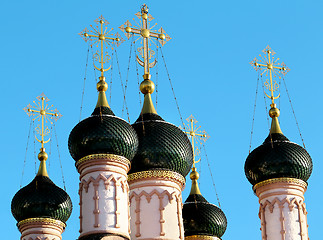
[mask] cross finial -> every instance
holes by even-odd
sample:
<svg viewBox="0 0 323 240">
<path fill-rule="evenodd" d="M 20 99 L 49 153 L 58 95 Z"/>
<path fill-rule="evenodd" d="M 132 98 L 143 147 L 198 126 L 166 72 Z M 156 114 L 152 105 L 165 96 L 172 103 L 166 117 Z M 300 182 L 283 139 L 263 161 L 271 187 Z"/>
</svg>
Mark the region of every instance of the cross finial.
<svg viewBox="0 0 323 240">
<path fill-rule="evenodd" d="M 269 79 L 266 79 L 264 85 L 269 92 L 270 92 L 270 96 L 265 92 L 266 96 L 271 99 L 272 103 L 270 104 L 275 105 L 274 100 L 280 98 L 280 93 L 276 96 L 274 96 L 274 92 L 278 91 L 279 85 L 273 78 L 277 77 L 281 78 L 277 73 L 281 73 L 284 75 L 290 70 L 283 62 L 281 63 L 278 62 L 279 58 L 274 59 L 275 52 L 268 46 L 263 50 L 264 56 L 260 55 L 259 54 L 260 59 L 254 58 L 254 59 L 250 64 L 254 66 L 255 70 L 260 71 L 261 71 L 261 77 L 264 73 L 267 78 L 269 73 Z"/>
<path fill-rule="evenodd" d="M 290 70 L 283 62 L 281 63 L 278 62 L 279 58 L 274 59 L 275 52 L 268 46 L 263 50 L 264 56 L 259 55 L 260 59 L 255 58 L 251 63 L 257 71 L 261 71 L 261 77 L 265 73 L 267 77 L 269 73 L 269 79 L 267 78 L 266 80 L 264 84 L 265 88 L 271 92 L 269 96 L 265 91 L 264 93 L 267 97 L 271 99 L 271 109 L 269 110 L 269 114 L 272 119 L 271 130 L 270 128 L 270 133 L 282 133 L 278 120 L 280 113 L 279 109 L 277 109 L 274 100 L 279 98 L 280 94 L 275 96 L 274 93 L 279 89 L 279 85 L 274 78 L 278 77 L 280 80 L 281 76 L 277 74 L 280 73 L 284 75 Z"/>
<path fill-rule="evenodd" d="M 162 46 L 171 39 L 165 32 L 163 28 L 161 28 L 157 31 L 152 29 L 157 25 L 157 23 L 150 27 L 150 22 L 154 19 L 151 14 L 148 13 L 148 8 L 146 4 L 141 6 L 141 11 L 135 14 L 140 20 L 139 25 L 133 18 L 133 21 L 138 25 L 134 28 L 128 19 L 122 26 L 118 27 L 124 32 L 128 39 L 132 36 L 139 36 L 134 42 L 140 39 L 143 46 L 137 49 L 139 54 L 136 58 L 137 62 L 144 68 L 144 73 L 143 77 L 144 81 L 140 84 L 140 88 L 141 92 L 145 95 L 144 102 L 141 114 L 150 113 L 156 114 L 156 111 L 154 107 L 151 99 L 151 95 L 154 91 L 156 85 L 151 81 L 150 68 L 154 67 L 157 62 L 157 59 L 151 62 L 152 57 L 156 53 L 150 49 L 151 43 L 155 44 L 158 47 L 154 40 L 157 40 Z"/>
<path fill-rule="evenodd" d="M 157 31 L 152 29 L 157 25 L 157 23 L 150 27 L 150 22 L 154 19 L 151 14 L 148 13 L 149 9 L 145 3 L 141 8 L 141 11 L 135 14 L 140 20 L 140 22 L 137 27 L 132 27 L 132 25 L 128 20 L 122 25 L 119 28 L 124 32 L 128 39 L 133 35 L 138 36 L 138 38 L 134 41 L 136 41 L 141 37 L 143 46 L 137 50 L 139 52 L 140 58 L 137 54 L 137 60 L 140 65 L 144 67 L 144 74 L 143 76 L 144 80 L 148 80 L 151 78 L 150 73 L 150 68 L 154 67 L 157 61 L 156 59 L 152 62 L 149 61 L 153 58 L 154 52 L 150 49 L 151 43 L 157 44 L 153 41 L 158 40 L 162 46 L 171 39 L 166 33 L 162 27 Z"/>
<path fill-rule="evenodd" d="M 33 121 L 38 120 L 36 121 L 40 122 L 35 129 L 37 134 L 41 136 L 39 140 L 35 134 L 36 140 L 41 143 L 40 153 L 38 154 L 38 158 L 41 162 L 40 170 L 39 170 L 38 174 L 47 175 L 45 163 L 48 157 L 47 153 L 45 151 L 44 144 L 50 142 L 50 137 L 46 141 L 45 138 L 50 132 L 49 128 L 48 128 L 47 124 L 53 124 L 53 120 L 57 121 L 62 115 L 58 112 L 57 108 L 53 109 L 53 105 L 49 106 L 48 102 L 49 100 L 43 92 L 41 95 L 37 97 L 38 102 L 33 101 L 34 105 L 28 104 L 24 109 L 28 116 L 31 116 Z"/>
<path fill-rule="evenodd" d="M 90 24 L 91 29 L 89 31 L 86 27 L 79 35 L 87 42 L 89 39 L 91 42 L 91 47 L 96 44 L 96 48 L 100 46 L 100 51 L 96 51 L 93 56 L 94 60 L 100 63 L 100 67 L 98 67 L 94 64 L 95 69 L 101 72 L 101 77 L 104 77 L 104 72 L 109 70 L 111 67 L 110 65 L 106 70 L 103 65 L 108 62 L 111 58 L 107 50 L 108 46 L 114 49 L 113 44 L 119 46 L 124 40 L 117 32 L 114 36 L 110 33 L 113 29 L 112 27 L 109 31 L 107 26 L 109 23 L 102 15 L 94 21 L 97 24 L 94 26 Z"/>
<path fill-rule="evenodd" d="M 114 36 L 110 33 L 113 29 L 112 27 L 109 31 L 107 26 L 109 23 L 102 15 L 94 21 L 97 25 L 96 26 L 90 25 L 91 31 L 86 28 L 79 34 L 86 42 L 90 40 L 91 41 L 90 46 L 96 45 L 96 47 L 100 47 L 100 52 L 98 49 L 93 55 L 93 60 L 100 63 L 100 67 L 98 67 L 94 64 L 95 69 L 101 72 L 101 76 L 99 78 L 100 81 L 97 84 L 97 89 L 99 93 L 98 101 L 96 107 L 109 107 L 106 97 L 105 92 L 108 88 L 108 84 L 105 81 L 104 72 L 110 70 L 111 66 L 104 68 L 104 66 L 111 58 L 107 50 L 109 46 L 113 51 L 114 45 L 119 46 L 124 40 L 117 32 Z"/>
<path fill-rule="evenodd" d="M 202 159 L 196 160 L 196 158 L 200 152 L 199 148 L 196 145 L 202 141 L 206 142 L 206 140 L 210 137 L 205 130 L 202 131 L 200 130 L 201 126 L 197 126 L 196 123 L 198 122 L 192 115 L 185 120 L 189 123 L 187 123 L 187 127 L 188 131 L 184 131 L 189 137 L 191 141 L 193 153 L 193 168 L 195 168 L 195 164 L 199 162 Z"/>
</svg>

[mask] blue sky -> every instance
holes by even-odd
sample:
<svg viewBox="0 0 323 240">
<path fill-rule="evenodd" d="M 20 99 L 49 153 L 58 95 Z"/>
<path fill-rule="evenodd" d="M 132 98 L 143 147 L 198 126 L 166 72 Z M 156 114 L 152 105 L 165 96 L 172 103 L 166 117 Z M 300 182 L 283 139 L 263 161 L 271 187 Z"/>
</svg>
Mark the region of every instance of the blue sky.
<svg viewBox="0 0 323 240">
<path fill-rule="evenodd" d="M 309 235 L 311 239 L 321 239 L 320 227 L 322 212 L 321 201 L 322 197 L 320 172 L 323 168 L 321 157 L 323 127 L 321 105 L 323 100 L 321 71 L 323 50 L 322 1 L 252 1 L 165 1 L 146 1 L 158 25 L 163 27 L 172 39 L 162 48 L 183 118 L 193 115 L 211 137 L 206 144 L 208 156 L 223 210 L 228 218 L 228 228 L 222 239 L 260 239 L 260 222 L 258 218 L 258 200 L 244 174 L 244 163 L 248 154 L 257 77 L 257 73 L 249 63 L 269 44 L 279 57 L 291 70 L 285 78 L 297 118 L 307 149 L 313 158 L 314 168 L 305 197 L 308 212 Z M 115 30 L 127 20 L 134 18 L 144 1 L 46 1 L 18 1 L 0 1 L 1 43 L 1 56 L 0 61 L 1 79 L 0 84 L 1 90 L 0 146 L 2 162 L 1 230 L 8 239 L 18 239 L 20 235 L 10 211 L 11 199 L 19 189 L 24 161 L 30 120 L 22 109 L 43 92 L 58 109 L 63 116 L 56 124 L 59 149 L 67 188 L 74 205 L 74 210 L 62 239 L 76 239 L 78 235 L 78 175 L 67 147 L 67 142 L 70 131 L 79 121 L 84 74 L 88 47 L 78 34 L 102 14 Z M 161 57 L 158 66 L 158 113 L 166 120 L 177 125 L 181 123 Z M 291 141 L 302 144 L 284 87 L 281 85 L 281 129 Z M 267 116 L 262 93 L 259 89 L 252 145 L 252 149 L 261 144 L 268 134 Z M 140 113 L 140 109 L 136 69 L 132 57 L 128 80 L 127 100 L 131 122 L 135 121 Z M 87 71 L 82 118 L 89 116 L 94 108 L 97 98 L 93 68 L 90 59 Z M 114 61 L 111 106 L 115 114 L 126 119 L 126 114 L 122 112 L 122 94 L 118 72 Z M 202 163 L 198 166 L 201 171 L 201 191 L 210 202 L 218 204 L 209 175 L 206 161 L 202 153 Z M 51 160 L 49 172 L 56 185 L 63 186 L 56 147 L 57 143 L 53 135 Z M 33 136 L 28 148 L 23 185 L 27 184 L 35 177 Z M 118 57 L 123 81 L 126 81 L 130 42 L 126 41 L 118 49 Z M 182 197 L 186 199 L 190 186 L 189 180 Z M 156 82 L 154 68 L 152 80 Z"/>
</svg>

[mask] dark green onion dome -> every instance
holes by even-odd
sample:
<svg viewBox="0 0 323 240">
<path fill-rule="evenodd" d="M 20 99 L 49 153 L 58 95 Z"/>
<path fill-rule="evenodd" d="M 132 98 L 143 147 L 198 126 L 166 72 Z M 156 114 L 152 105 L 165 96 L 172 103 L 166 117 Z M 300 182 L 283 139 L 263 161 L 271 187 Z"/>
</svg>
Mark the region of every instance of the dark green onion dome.
<svg viewBox="0 0 323 240">
<path fill-rule="evenodd" d="M 209 203 L 201 194 L 197 184 L 197 180 L 199 176 L 194 167 L 190 176 L 192 180 L 192 185 L 191 192 L 185 202 L 183 206 L 182 212 L 184 227 L 184 233 L 185 237 L 194 236 L 207 236 L 221 238 L 225 232 L 227 227 L 227 220 L 225 215 L 221 209 L 214 205 Z"/>
<path fill-rule="evenodd" d="M 11 210 L 14 217 L 18 222 L 30 218 L 49 218 L 62 221 L 62 222 L 66 223 L 71 214 L 72 210 L 72 203 L 70 198 L 68 194 L 63 190 L 55 185 L 47 176 L 37 175 L 32 182 L 23 188 L 18 191 L 14 197 L 11 204 Z"/>
<path fill-rule="evenodd" d="M 136 152 L 138 144 L 138 139 L 136 133 L 129 123 L 118 117 L 117 118 L 109 107 L 99 106 L 101 107 L 96 107 L 91 116 L 78 123 L 71 132 L 68 141 L 68 145 L 71 156 L 77 161 L 86 156 L 94 154 L 112 154 L 125 157 L 130 160 L 131 160 Z"/>
<path fill-rule="evenodd" d="M 263 144 L 252 151 L 247 158 L 245 164 L 245 173 L 250 183 L 254 185 L 265 180 L 276 178 L 293 178 L 300 179 L 306 182 L 311 175 L 313 166 L 311 157 L 305 149 L 297 144 L 289 141 L 282 133 L 271 133 L 266 139 Z"/>
<path fill-rule="evenodd" d="M 189 172 L 193 162 L 193 158 L 192 147 L 186 134 L 176 126 L 165 121 L 158 115 L 154 113 L 145 113 L 140 115 L 136 122 L 132 125 L 138 135 L 139 143 L 138 150 L 132 161 L 132 166 L 129 174 L 149 170 L 168 170 L 176 172 L 185 177 Z"/>
</svg>

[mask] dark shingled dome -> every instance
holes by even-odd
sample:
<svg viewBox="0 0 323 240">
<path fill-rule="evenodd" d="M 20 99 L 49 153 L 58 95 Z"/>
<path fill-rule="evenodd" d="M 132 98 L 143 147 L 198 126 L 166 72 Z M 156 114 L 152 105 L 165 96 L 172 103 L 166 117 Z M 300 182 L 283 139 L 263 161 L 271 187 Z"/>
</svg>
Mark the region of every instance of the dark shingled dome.
<svg viewBox="0 0 323 240">
<path fill-rule="evenodd" d="M 202 235 L 207 236 L 216 237 L 220 238 L 225 232 L 227 227 L 227 220 L 224 213 L 221 209 L 214 205 L 209 203 L 202 195 L 198 194 L 193 194 L 188 197 L 183 206 L 182 215 L 183 215 L 184 231 L 185 237 L 196 235 Z"/>
<path fill-rule="evenodd" d="M 313 165 L 311 157 L 305 149 L 298 145 L 289 141 L 283 134 L 277 133 L 273 133 L 267 137 L 263 144 L 252 151 L 247 158 L 245 164 L 245 173 L 250 183 L 254 185 L 265 180 L 284 177 L 300 179 L 306 182 L 309 178 L 311 174 Z"/>
<path fill-rule="evenodd" d="M 11 204 L 11 210 L 14 217 L 18 222 L 30 218 L 49 218 L 59 220 L 65 223 L 71 215 L 72 209 L 72 203 L 70 198 L 66 192 L 60 188 L 55 185 L 48 177 L 44 176 L 36 176 L 33 181 L 23 188 L 18 191 L 14 197 Z"/>
<path fill-rule="evenodd" d="M 192 148 L 189 139 L 183 131 L 174 125 L 163 120 L 159 115 L 151 113 L 147 113 L 140 116 L 136 122 L 132 125 L 138 135 L 139 143 L 138 151 L 132 161 L 132 167 L 129 174 L 149 170 L 170 170 L 179 173 L 185 177 L 190 170 L 193 159 Z"/>
<path fill-rule="evenodd" d="M 74 160 L 77 161 L 86 156 L 93 154 L 113 154 L 125 157 L 130 160 L 132 159 L 137 149 L 138 143 L 138 139 L 135 131 L 127 122 L 120 118 L 116 117 L 109 107 L 99 107 L 94 110 L 91 116 L 83 120 L 74 127 L 69 136 L 68 145 L 70 153 Z"/>
</svg>

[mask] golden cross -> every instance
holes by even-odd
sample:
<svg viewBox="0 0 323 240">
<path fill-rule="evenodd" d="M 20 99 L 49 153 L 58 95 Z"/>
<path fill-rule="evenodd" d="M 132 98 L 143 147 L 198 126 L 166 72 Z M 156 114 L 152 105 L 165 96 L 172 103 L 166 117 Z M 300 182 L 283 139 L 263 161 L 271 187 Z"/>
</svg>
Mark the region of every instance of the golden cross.
<svg viewBox="0 0 323 240">
<path fill-rule="evenodd" d="M 100 44 L 100 52 L 97 50 L 93 55 L 94 60 L 99 62 L 101 66 L 98 69 L 98 67 L 94 65 L 94 66 L 97 70 L 101 72 L 101 76 L 103 77 L 104 76 L 104 72 L 109 70 L 112 67 L 110 66 L 106 69 L 104 69 L 104 64 L 108 62 L 111 58 L 111 56 L 109 55 L 107 50 L 109 45 L 112 49 L 114 49 L 112 44 L 119 46 L 124 40 L 117 32 L 112 38 L 113 34 L 109 33 L 114 29 L 112 27 L 109 31 L 107 25 L 110 23 L 105 19 L 104 19 L 102 15 L 100 17 L 93 21 L 97 23 L 96 27 L 92 25 L 89 26 L 93 29 L 89 30 L 86 28 L 80 33 L 79 34 L 85 41 L 86 43 L 89 39 L 91 42 L 90 46 L 96 45 L 98 48 Z M 106 51 L 103 50 L 106 49 Z"/>
<path fill-rule="evenodd" d="M 272 100 L 272 105 L 274 105 L 274 100 L 280 97 L 280 93 L 276 96 L 274 96 L 274 92 L 279 88 L 279 84 L 272 78 L 277 76 L 281 78 L 277 73 L 282 73 L 284 76 L 290 69 L 282 62 L 283 63 L 278 63 L 279 58 L 275 59 L 274 58 L 275 52 L 268 46 L 263 50 L 264 56 L 260 55 L 259 54 L 260 60 L 259 60 L 255 57 L 254 60 L 249 64 L 252 64 L 257 71 L 259 70 L 263 72 L 261 72 L 261 77 L 265 72 L 267 77 L 268 77 L 268 71 L 269 73 L 269 82 L 267 78 L 264 86 L 269 90 L 271 94 L 270 97 L 265 91 L 265 95 Z"/>
<path fill-rule="evenodd" d="M 204 129 L 203 131 L 199 130 L 202 127 L 200 126 L 197 127 L 196 124 L 198 121 L 191 115 L 190 117 L 185 120 L 188 122 L 187 126 L 189 130 L 190 131 L 184 131 L 189 137 L 191 141 L 193 153 L 193 168 L 195 168 L 195 164 L 199 162 L 202 159 L 196 160 L 195 161 L 195 157 L 199 155 L 200 151 L 198 147 L 194 145 L 196 144 L 194 143 L 200 143 L 201 140 L 205 142 L 210 136 L 209 136 Z"/>
<path fill-rule="evenodd" d="M 142 59 L 137 56 L 137 61 L 144 69 L 145 74 L 144 75 L 144 80 L 150 79 L 150 68 L 154 67 L 157 61 L 156 59 L 150 63 L 149 61 L 155 53 L 149 48 L 150 44 L 149 40 L 158 40 L 162 46 L 171 39 L 166 33 L 162 27 L 157 31 L 152 29 L 157 25 L 157 23 L 150 28 L 150 21 L 154 19 L 151 14 L 148 14 L 148 8 L 146 4 L 141 7 L 141 11 L 135 14 L 140 19 L 141 23 L 139 23 L 137 28 L 132 27 L 132 25 L 128 20 L 122 25 L 119 28 L 124 32 L 128 39 L 134 34 L 139 36 L 135 41 L 142 38 L 143 47 L 137 49 Z M 158 47 L 154 41 L 150 41 L 152 42 Z"/>
<path fill-rule="evenodd" d="M 49 142 L 51 140 L 49 139 L 45 141 L 44 138 L 46 136 L 50 133 L 49 127 L 44 125 L 48 122 L 53 125 L 52 119 L 57 120 L 62 116 L 58 111 L 57 109 L 52 109 L 53 105 L 49 106 L 49 105 L 44 103 L 49 101 L 49 99 L 42 93 L 41 95 L 37 97 L 38 102 L 33 101 L 33 102 L 35 106 L 33 106 L 29 104 L 23 109 L 27 114 L 29 116 L 33 116 L 33 121 L 37 120 L 42 122 L 41 123 L 41 127 L 39 123 L 35 129 L 37 134 L 38 134 L 42 137 L 40 141 L 35 135 L 36 140 L 41 143 L 41 149 L 44 149 L 44 144 Z"/>
</svg>

